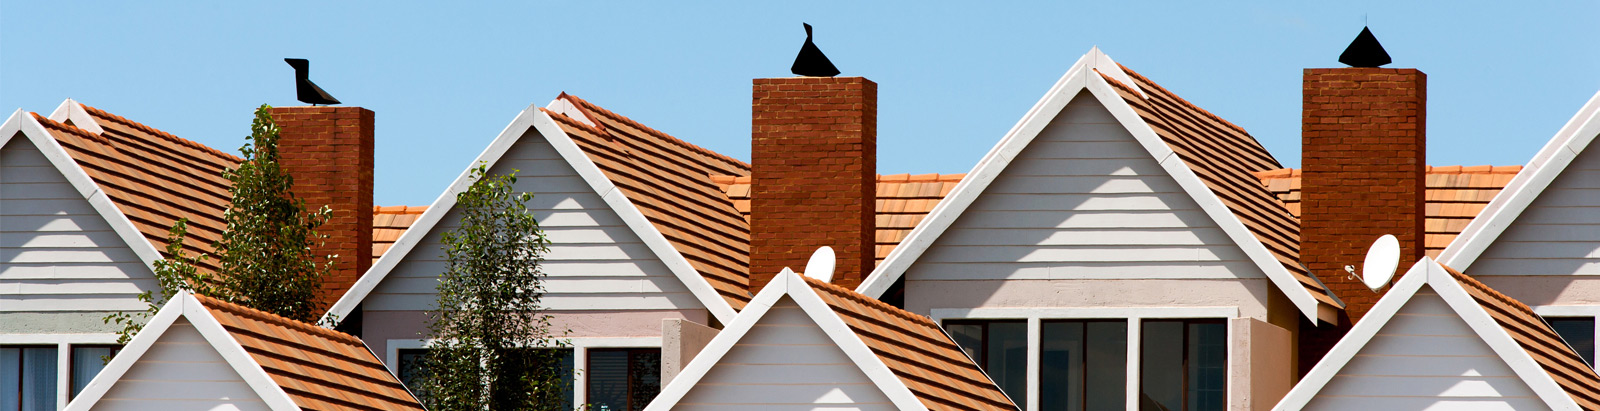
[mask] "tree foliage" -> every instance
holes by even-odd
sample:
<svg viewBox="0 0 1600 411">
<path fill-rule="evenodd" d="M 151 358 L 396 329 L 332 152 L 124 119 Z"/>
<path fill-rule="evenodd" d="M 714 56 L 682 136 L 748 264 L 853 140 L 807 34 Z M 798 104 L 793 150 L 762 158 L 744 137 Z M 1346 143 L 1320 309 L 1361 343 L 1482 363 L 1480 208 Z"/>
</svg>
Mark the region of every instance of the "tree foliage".
<svg viewBox="0 0 1600 411">
<path fill-rule="evenodd" d="M 460 226 L 442 235 L 448 265 L 438 284 L 436 309 L 430 313 L 429 336 L 434 341 L 420 369 L 418 393 L 433 410 L 552 410 L 564 407 L 559 349 L 567 343 L 552 337 L 550 319 L 541 304 L 544 276 L 541 266 L 549 242 L 526 204 L 533 194 L 513 192 L 516 170 L 507 175 L 489 175 L 486 165 L 480 165 L 471 171 L 472 186 L 457 195 L 454 210 L 461 215 Z"/>
<path fill-rule="evenodd" d="M 187 218 L 180 218 L 169 230 L 167 244 L 164 251 L 168 257 L 154 262 L 154 275 L 160 287 L 161 295 L 157 298 L 150 289 L 138 294 L 139 300 L 149 305 L 144 312 L 122 312 L 112 313 L 102 319 L 109 324 L 114 324 L 119 327 L 117 344 L 126 345 L 149 318 L 153 316 L 165 303 L 182 291 L 207 295 L 220 294 L 217 289 L 217 285 L 212 276 L 198 270 L 195 263 L 206 259 L 205 255 L 190 257 L 183 249 L 183 244 L 187 236 Z"/>
</svg>

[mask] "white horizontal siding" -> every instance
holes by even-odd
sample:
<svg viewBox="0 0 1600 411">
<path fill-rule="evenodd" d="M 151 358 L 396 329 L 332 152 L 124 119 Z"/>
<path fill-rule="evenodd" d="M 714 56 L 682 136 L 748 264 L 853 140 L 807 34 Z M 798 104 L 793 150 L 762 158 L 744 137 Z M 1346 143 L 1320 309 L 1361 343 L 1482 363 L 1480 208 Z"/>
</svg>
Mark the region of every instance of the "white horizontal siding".
<svg viewBox="0 0 1600 411">
<path fill-rule="evenodd" d="M 140 292 L 157 288 L 157 283 L 147 267 L 110 226 L 27 138 L 16 136 L 0 149 L 0 312 L 91 311 L 141 310 L 147 306 L 135 298 Z"/>
<path fill-rule="evenodd" d="M 1492 275 L 1600 275 L 1600 150 L 1586 150 L 1577 157 L 1517 218 L 1483 253 L 1468 270 L 1475 276 Z"/>
<path fill-rule="evenodd" d="M 179 318 L 153 345 L 108 391 L 92 408 L 96 410 L 170 410 L 183 409 L 206 410 L 215 409 L 268 410 L 267 406 L 254 391 L 186 319 Z"/>
<path fill-rule="evenodd" d="M 1223 278 L 1262 278 L 1262 273 L 1237 246 L 1120 123 L 1092 96 L 1081 93 L 1031 142 L 906 272 L 907 281 L 936 280 Z"/>
<path fill-rule="evenodd" d="M 506 173 L 517 169 L 516 190 L 536 194 L 528 204 L 551 242 L 542 268 L 548 274 L 543 304 L 550 310 L 669 310 L 703 308 L 698 301 L 606 203 L 547 142 L 534 131 L 530 131 L 503 156 L 491 173 Z M 434 308 L 438 277 L 447 267 L 441 240 L 443 233 L 459 226 L 460 214 L 452 209 L 395 268 L 364 302 L 365 310 L 388 311 L 420 311 Z"/>
<path fill-rule="evenodd" d="M 818 409 L 841 410 L 894 410 L 890 401 L 803 310 L 788 297 L 783 297 L 763 317 L 678 403 L 674 410 L 807 410 Z"/>
<path fill-rule="evenodd" d="M 1444 409 L 1459 410 L 1546 409 L 1538 397 L 1476 333 L 1430 288 L 1424 287 L 1400 311 L 1316 396 L 1305 409 L 1313 410 L 1386 409 Z"/>
</svg>

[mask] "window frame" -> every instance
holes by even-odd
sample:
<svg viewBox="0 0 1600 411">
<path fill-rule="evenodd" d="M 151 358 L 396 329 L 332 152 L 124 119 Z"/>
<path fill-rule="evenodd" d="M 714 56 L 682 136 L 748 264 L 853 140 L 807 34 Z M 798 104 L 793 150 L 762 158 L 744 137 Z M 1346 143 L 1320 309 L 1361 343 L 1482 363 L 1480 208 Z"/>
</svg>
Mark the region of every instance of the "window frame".
<svg viewBox="0 0 1600 411">
<path fill-rule="evenodd" d="M 76 364 L 72 363 L 72 359 L 76 359 L 77 350 L 81 348 L 111 348 L 110 358 L 115 358 L 125 347 L 124 345 L 112 344 L 69 344 L 68 362 L 69 366 L 65 371 L 67 374 L 67 396 L 69 400 L 75 398 L 76 393 L 72 392 L 77 385 L 77 381 Z M 93 379 L 92 375 L 89 381 L 84 381 L 85 385 Z M 103 365 L 100 372 L 104 372 L 105 367 Z M 109 365 L 109 360 L 106 364 Z"/>
<path fill-rule="evenodd" d="M 1587 317 L 1596 321 L 1596 333 L 1595 337 L 1596 347 L 1595 352 L 1590 354 L 1596 358 L 1596 362 L 1600 362 L 1600 305 L 1547 305 L 1545 306 L 1536 306 L 1532 307 L 1534 312 L 1543 320 L 1548 317 L 1569 318 L 1574 318 Z M 1600 369 L 1600 365 L 1594 364 L 1589 365 Z"/>
<path fill-rule="evenodd" d="M 658 355 L 658 362 L 662 353 L 660 347 L 651 348 L 647 347 L 598 347 L 587 351 L 614 352 L 622 352 L 627 354 L 627 363 L 631 365 L 633 361 L 633 355 L 638 352 L 650 352 L 652 351 Z M 625 384 L 628 390 L 626 397 L 628 402 L 621 411 L 628 411 L 634 409 L 632 388 L 636 377 L 630 371 L 627 376 L 628 380 Z M 657 395 L 660 394 L 659 388 L 664 388 L 660 381 L 660 370 L 661 364 L 657 363 L 657 383 L 658 388 Z M 586 354 L 584 368 L 585 370 L 589 369 L 594 357 Z M 588 405 L 593 403 L 587 400 L 578 404 Z M 646 404 L 641 404 L 637 407 L 642 410 Z M 588 382 L 586 378 L 586 392 Z"/>
<path fill-rule="evenodd" d="M 587 383 L 588 349 L 627 348 L 650 349 L 660 350 L 662 346 L 662 337 L 571 337 L 566 339 L 569 348 L 573 350 L 573 400 L 575 404 L 588 404 Z M 400 349 L 427 349 L 433 340 L 429 339 L 388 339 L 384 354 L 385 366 L 391 374 L 398 378 L 398 354 Z"/>
<path fill-rule="evenodd" d="M 1203 306 L 1199 307 L 1059 307 L 1037 308 L 936 308 L 929 311 L 931 319 L 942 326 L 946 321 L 1023 320 L 1027 322 L 1028 357 L 1025 404 L 1018 404 L 1024 411 L 1040 411 L 1039 394 L 1041 374 L 1041 329 L 1044 321 L 1057 320 L 1128 320 L 1128 347 L 1126 404 L 1139 405 L 1141 370 L 1142 320 L 1187 320 L 1210 319 L 1221 320 L 1225 327 L 1228 357 L 1227 366 L 1232 372 L 1234 356 L 1238 349 L 1230 320 L 1239 318 L 1239 308 L 1232 306 Z M 1235 382 L 1229 377 L 1225 384 L 1227 407 L 1235 406 Z"/>
<path fill-rule="evenodd" d="M 70 401 L 72 387 L 70 375 L 72 345 L 117 345 L 118 335 L 114 333 L 93 333 L 75 334 L 43 333 L 41 334 L 10 334 L 0 335 L 0 346 L 57 346 L 57 379 L 56 383 L 57 401 L 58 406 L 63 406 Z"/>
</svg>

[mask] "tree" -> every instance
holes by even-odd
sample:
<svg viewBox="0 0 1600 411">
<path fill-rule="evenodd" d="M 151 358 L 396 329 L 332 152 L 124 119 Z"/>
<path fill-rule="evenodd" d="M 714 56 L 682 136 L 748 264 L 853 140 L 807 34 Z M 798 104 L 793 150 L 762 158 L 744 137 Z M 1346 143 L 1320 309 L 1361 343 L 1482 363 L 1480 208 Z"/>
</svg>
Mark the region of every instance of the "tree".
<svg viewBox="0 0 1600 411">
<path fill-rule="evenodd" d="M 457 195 L 454 211 L 461 213 L 460 226 L 442 235 L 448 265 L 438 284 L 436 308 L 430 313 L 429 336 L 434 341 L 420 367 L 418 392 L 432 410 L 552 410 L 565 407 L 559 357 L 565 342 L 551 337 L 549 317 L 542 306 L 544 273 L 540 265 L 550 243 L 526 204 L 534 195 L 514 192 L 516 169 L 505 175 L 491 175 L 482 163 L 471 171 L 472 186 Z"/>
<path fill-rule="evenodd" d="M 184 251 L 182 246 L 187 236 L 187 218 L 181 218 L 169 229 L 168 240 L 164 250 L 168 257 L 154 262 L 154 275 L 161 289 L 161 297 L 156 297 L 150 289 L 139 294 L 138 298 L 149 305 L 143 313 L 121 312 L 113 313 L 103 318 L 106 323 L 122 327 L 118 332 L 117 344 L 125 345 L 141 330 L 146 321 L 181 290 L 199 294 L 210 295 L 220 294 L 212 276 L 198 270 L 195 263 L 206 259 L 205 255 L 190 257 Z"/>
</svg>

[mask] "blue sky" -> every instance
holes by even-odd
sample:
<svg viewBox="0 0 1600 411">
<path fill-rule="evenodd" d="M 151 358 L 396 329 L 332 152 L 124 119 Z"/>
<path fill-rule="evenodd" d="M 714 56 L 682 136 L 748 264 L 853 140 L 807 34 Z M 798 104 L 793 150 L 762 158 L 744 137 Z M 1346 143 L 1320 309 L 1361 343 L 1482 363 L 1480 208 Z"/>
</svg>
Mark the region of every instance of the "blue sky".
<svg viewBox="0 0 1600 411">
<path fill-rule="evenodd" d="M 530 2 L 469 4 L 378 2 L 96 2 L 11 0 L 0 5 L 0 107 L 47 113 L 68 97 L 232 153 L 243 143 L 252 109 L 259 104 L 296 105 L 287 57 L 310 58 L 313 80 L 344 102 L 377 112 L 377 204 L 428 205 L 524 106 L 545 104 L 563 90 L 701 146 L 748 160 L 751 78 L 784 76 L 803 39 L 802 21 L 817 26 L 817 42 L 846 75 L 868 77 L 880 84 L 879 172 L 965 173 L 1078 58 L 1093 46 L 1187 99 L 1249 130 L 1287 166 L 1299 165 L 1301 68 L 1342 66 L 1335 59 L 1366 21 L 1394 58 L 1393 67 L 1416 67 L 1429 74 L 1428 157 L 1435 165 L 1522 164 L 1600 88 L 1599 3 L 1593 2 L 1073 2 L 808 2 L 792 4 L 745 2 Z"/>
</svg>

